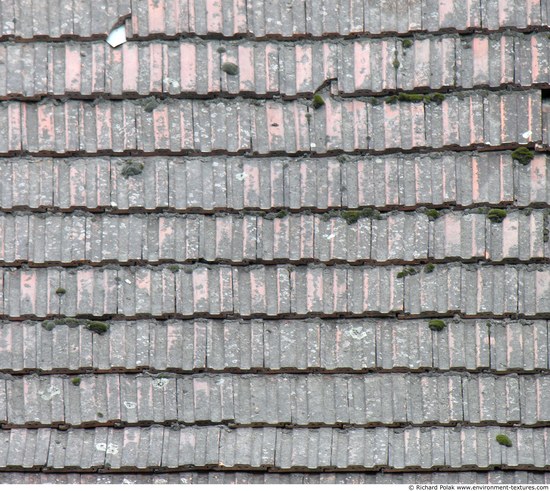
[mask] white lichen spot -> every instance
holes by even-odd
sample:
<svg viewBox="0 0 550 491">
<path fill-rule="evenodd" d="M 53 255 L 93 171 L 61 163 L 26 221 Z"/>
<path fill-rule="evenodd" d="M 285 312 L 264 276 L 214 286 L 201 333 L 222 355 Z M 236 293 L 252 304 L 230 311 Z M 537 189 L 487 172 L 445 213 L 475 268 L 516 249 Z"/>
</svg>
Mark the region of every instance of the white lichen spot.
<svg viewBox="0 0 550 491">
<path fill-rule="evenodd" d="M 125 478 L 122 480 L 122 484 L 136 484 L 136 481 L 133 481 L 129 479 Z"/>
<path fill-rule="evenodd" d="M 532 135 L 532 131 L 530 130 L 525 132 L 522 135 L 523 138 L 525 139 L 529 139 Z"/>
<path fill-rule="evenodd" d="M 96 450 L 104 452 L 105 450 L 106 452 L 107 445 L 104 443 L 97 443 L 95 447 L 96 447 Z"/>
<path fill-rule="evenodd" d="M 43 400 L 48 401 L 50 400 L 61 393 L 60 389 L 56 387 L 50 386 L 45 391 L 41 390 L 38 392 L 40 396 Z"/>
<path fill-rule="evenodd" d="M 108 454 L 113 454 L 113 455 L 118 453 L 118 445 L 110 443 L 109 444 L 103 443 L 97 443 L 95 446 L 97 451 L 105 452 Z"/>
<path fill-rule="evenodd" d="M 352 327 L 348 332 L 349 336 L 353 338 L 353 339 L 360 340 L 367 336 L 367 331 L 360 327 Z"/>
<path fill-rule="evenodd" d="M 124 281 L 128 284 L 131 284 L 131 281 L 128 279 L 127 279 Z"/>
<path fill-rule="evenodd" d="M 159 379 L 154 379 L 152 382 L 153 387 L 157 389 L 160 389 L 164 387 L 169 383 L 169 379 L 165 378 L 157 378 Z"/>
<path fill-rule="evenodd" d="M 123 403 L 126 408 L 129 409 L 135 409 L 137 406 L 136 402 L 128 401 L 124 401 Z"/>
<path fill-rule="evenodd" d="M 329 240 L 333 239 L 336 235 L 337 234 L 333 233 L 329 235 L 324 235 L 324 238 L 328 240 Z"/>
<path fill-rule="evenodd" d="M 243 173 L 236 174 L 235 178 L 240 181 L 242 181 L 247 178 L 247 174 L 243 172 Z"/>
</svg>

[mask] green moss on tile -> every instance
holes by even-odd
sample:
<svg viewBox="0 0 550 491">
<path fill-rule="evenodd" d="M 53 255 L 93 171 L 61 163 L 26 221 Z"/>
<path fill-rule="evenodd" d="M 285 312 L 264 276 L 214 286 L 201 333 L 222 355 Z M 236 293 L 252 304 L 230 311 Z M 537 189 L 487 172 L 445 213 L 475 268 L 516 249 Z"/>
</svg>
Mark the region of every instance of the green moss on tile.
<svg viewBox="0 0 550 491">
<path fill-rule="evenodd" d="M 512 445 L 513 445 L 511 440 L 507 435 L 503 434 L 500 434 L 496 436 L 496 441 L 501 445 L 508 447 L 512 447 Z"/>
<path fill-rule="evenodd" d="M 160 105 L 159 101 L 157 101 L 155 97 L 152 96 L 143 100 L 143 109 L 144 111 L 149 113 L 153 111 Z"/>
<path fill-rule="evenodd" d="M 134 176 L 138 175 L 142 173 L 144 168 L 144 164 L 141 162 L 128 161 L 124 166 L 121 172 L 122 176 L 126 177 L 124 178 L 129 178 L 130 176 Z"/>
<path fill-rule="evenodd" d="M 512 158 L 516 161 L 523 165 L 527 165 L 533 160 L 534 156 L 534 152 L 526 147 L 519 147 L 512 152 Z"/>
<path fill-rule="evenodd" d="M 410 102 L 412 103 L 421 102 L 424 100 L 425 96 L 421 94 L 407 93 L 400 93 L 398 96 L 398 100 L 402 102 Z"/>
<path fill-rule="evenodd" d="M 434 220 L 438 218 L 439 218 L 440 214 L 438 210 L 434 209 L 428 209 L 426 210 L 425 211 L 426 216 L 427 215 L 430 220 Z"/>
<path fill-rule="evenodd" d="M 71 328 L 77 327 L 85 323 L 85 321 L 79 319 L 67 317 L 63 318 L 59 318 L 54 321 L 56 325 L 65 325 Z"/>
<path fill-rule="evenodd" d="M 439 331 L 443 330 L 446 326 L 445 322 L 439 319 L 433 319 L 429 321 L 428 326 L 431 330 L 435 331 Z"/>
<path fill-rule="evenodd" d="M 403 278 L 407 276 L 412 276 L 417 274 L 418 272 L 415 268 L 411 267 L 407 267 L 409 268 L 405 268 L 401 271 L 397 273 L 397 278 Z"/>
<path fill-rule="evenodd" d="M 106 333 L 109 329 L 109 325 L 106 323 L 99 321 L 88 321 L 85 327 L 89 330 L 100 335 Z"/>
<path fill-rule="evenodd" d="M 412 47 L 413 43 L 414 42 L 410 39 L 403 39 L 402 43 L 402 47 L 405 49 Z"/>
<path fill-rule="evenodd" d="M 356 210 L 346 210 L 341 212 L 340 215 L 349 225 L 353 224 L 357 222 L 362 218 L 367 218 L 380 219 L 380 211 L 370 208 L 363 208 Z"/>
<path fill-rule="evenodd" d="M 276 215 L 276 219 L 277 218 L 281 219 L 287 217 L 289 213 L 288 210 L 283 209 L 279 211 L 278 211 Z"/>
<path fill-rule="evenodd" d="M 400 67 L 400 63 L 397 57 L 397 55 L 394 59 L 392 64 L 393 66 L 396 70 Z"/>
<path fill-rule="evenodd" d="M 325 102 L 323 98 L 320 94 L 314 94 L 312 101 L 312 105 L 314 109 L 318 109 L 325 105 Z"/>
<path fill-rule="evenodd" d="M 428 263 L 424 268 L 424 272 L 428 274 L 432 273 L 435 269 L 435 265 L 431 263 Z"/>
<path fill-rule="evenodd" d="M 429 94 L 424 97 L 424 101 L 428 103 L 432 102 L 433 103 L 440 104 L 444 101 L 446 96 L 444 94 L 438 93 L 431 93 L 433 94 Z"/>
<path fill-rule="evenodd" d="M 176 264 L 172 264 L 168 266 L 167 269 L 174 273 L 178 272 L 180 270 L 180 266 Z"/>
<path fill-rule="evenodd" d="M 506 218 L 507 214 L 506 210 L 494 208 L 495 209 L 490 209 L 487 214 L 487 218 L 493 222 L 498 223 L 502 222 L 502 221 Z"/>
<path fill-rule="evenodd" d="M 79 386 L 81 382 L 81 378 L 79 377 L 73 377 L 71 380 L 72 385 L 77 386 Z"/>
<path fill-rule="evenodd" d="M 45 330 L 49 331 L 53 330 L 56 325 L 55 321 L 51 320 L 44 320 L 41 325 Z"/>
<path fill-rule="evenodd" d="M 217 48 L 217 52 L 221 54 L 226 52 L 226 48 L 222 46 L 221 46 Z"/>
<path fill-rule="evenodd" d="M 60 295 L 64 295 L 66 293 L 66 289 L 61 287 L 60 287 L 56 289 L 56 294 L 62 296 Z"/>
<path fill-rule="evenodd" d="M 229 62 L 224 62 L 221 67 L 222 71 L 229 75 L 233 76 L 237 75 L 239 71 L 238 67 L 235 63 Z"/>
</svg>

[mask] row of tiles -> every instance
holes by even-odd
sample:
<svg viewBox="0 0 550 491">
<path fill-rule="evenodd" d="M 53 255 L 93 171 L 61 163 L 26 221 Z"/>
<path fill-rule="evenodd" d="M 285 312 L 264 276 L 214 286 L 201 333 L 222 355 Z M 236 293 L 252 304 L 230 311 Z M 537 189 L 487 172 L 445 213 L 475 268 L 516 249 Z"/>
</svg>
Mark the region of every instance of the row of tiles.
<svg viewBox="0 0 550 491">
<path fill-rule="evenodd" d="M 29 39 L 47 37 L 55 39 L 66 37 L 90 38 L 106 36 L 111 28 L 126 17 L 127 37 L 196 35 L 273 37 L 284 38 L 315 36 L 362 34 L 377 34 L 385 32 L 396 32 L 453 30 L 464 31 L 479 29 L 495 30 L 507 27 L 523 29 L 544 26 L 550 22 L 550 9 L 547 0 L 486 0 L 480 1 L 446 0 L 410 1 L 403 5 L 396 0 L 371 2 L 367 0 L 322 0 L 314 3 L 304 0 L 266 2 L 259 0 L 224 2 L 213 0 L 82 0 L 74 8 L 62 8 L 53 16 L 43 15 L 49 5 L 47 0 L 3 0 L 0 11 L 0 37 Z"/>
<path fill-rule="evenodd" d="M 102 101 L 87 102 L 72 100 L 64 102 L 47 100 L 42 103 L 11 101 L 0 106 L 0 155 L 18 152 L 68 154 L 80 153 L 87 154 L 138 151 L 145 153 L 166 152 L 198 154 L 250 152 L 260 155 L 308 152 L 313 153 L 398 150 L 429 148 L 433 149 L 480 146 L 495 147 L 506 144 L 542 142 L 541 91 L 530 90 L 511 92 L 471 92 L 449 95 L 441 102 L 390 102 L 375 100 L 337 100 L 327 96 L 323 106 L 315 109 L 306 101 L 220 101 L 167 99 L 161 103 L 146 100 Z"/>
<path fill-rule="evenodd" d="M 292 210 L 371 207 L 388 208 L 411 208 L 422 205 L 439 207 L 446 205 L 471 206 L 477 204 L 515 204 L 521 206 L 550 203 L 550 158 L 538 152 L 529 165 L 520 165 L 514 162 L 509 152 L 461 153 L 415 155 L 367 156 L 345 159 L 297 159 L 279 158 L 259 159 L 214 157 L 206 159 L 162 158 L 127 159 L 109 158 L 63 159 L 36 158 L 0 160 L 0 210 L 27 209 L 56 209 L 65 211 L 75 209 L 126 211 L 132 210 L 163 211 L 261 210 L 288 208 Z M 125 176 L 136 163 L 144 165 L 141 175 Z"/>
<path fill-rule="evenodd" d="M 152 423 L 214 424 L 298 426 L 335 425 L 373 426 L 382 425 L 500 424 L 545 425 L 550 424 L 550 376 L 485 375 L 447 373 L 435 375 L 407 374 L 318 375 L 174 375 L 166 374 L 158 376 L 116 374 L 71 376 L 26 376 L 0 380 L 0 423 L 8 427 L 68 425 L 81 427 L 115 423 L 145 425 Z"/>
<path fill-rule="evenodd" d="M 265 470 L 288 469 L 348 469 L 352 470 L 405 469 L 487 469 L 498 465 L 511 470 L 515 468 L 546 470 L 550 464 L 549 428 L 501 428 L 497 426 L 450 428 L 444 427 L 396 429 L 385 428 L 340 430 L 331 428 L 311 429 L 247 428 L 232 429 L 216 426 L 196 426 L 180 428 L 152 427 L 145 428 L 110 429 L 106 428 L 58 430 L 48 429 L 14 429 L 0 431 L 0 467 L 9 470 L 23 469 L 90 470 L 107 467 L 111 470 L 204 468 L 209 467 Z M 507 448 L 496 441 L 496 436 L 503 433 L 509 436 L 512 446 Z"/>
<path fill-rule="evenodd" d="M 96 371 L 141 371 L 145 370 L 181 372 L 206 371 L 268 372 L 335 371 L 355 372 L 362 371 L 451 370 L 506 372 L 545 371 L 550 369 L 548 321 L 523 322 L 474 320 L 450 321 L 442 332 L 429 331 L 427 320 L 352 319 L 347 321 L 310 319 L 306 321 L 227 321 L 215 320 L 175 321 L 111 321 L 107 333 L 98 335 L 83 327 L 69 327 L 63 322 L 48 331 L 35 322 L 1 322 L 0 327 L 0 370 L 15 374 L 33 371 L 67 372 Z"/>
<path fill-rule="evenodd" d="M 15 319 L 54 316 L 174 316 L 277 316 L 410 314 L 415 315 L 461 313 L 468 316 L 507 315 L 541 316 L 550 313 L 550 269 L 547 264 L 534 267 L 522 265 L 510 266 L 491 266 L 451 264 L 437 266 L 433 272 L 423 270 L 403 275 L 403 266 L 261 266 L 242 267 L 197 265 L 177 271 L 167 268 L 150 268 L 142 267 L 61 269 L 55 268 L 3 269 L 0 278 L 0 314 L 5 318 Z"/>
<path fill-rule="evenodd" d="M 395 212 L 376 218 L 359 218 L 361 212 L 344 212 L 344 218 L 309 214 L 296 214 L 269 218 L 253 215 L 112 215 L 44 214 L 24 215 L 0 214 L 0 261 L 5 265 L 29 264 L 33 265 L 125 263 L 145 261 L 149 263 L 202 261 L 231 263 L 268 262 L 302 263 L 311 261 L 363 263 L 368 262 L 409 262 L 418 260 L 481 259 L 493 261 L 528 261 L 550 257 L 550 251 L 545 242 L 546 212 L 542 210 L 510 211 L 502 223 L 494 223 L 484 214 L 470 214 L 463 212 L 449 212 L 432 221 L 425 213 Z"/>
<path fill-rule="evenodd" d="M 509 84 L 528 87 L 534 84 L 550 84 L 549 55 L 547 49 L 547 33 L 525 35 L 505 33 L 494 36 L 448 36 L 411 39 L 389 38 L 339 42 L 323 41 L 297 44 L 242 41 L 238 43 L 181 41 L 177 42 L 126 43 L 118 50 L 113 50 L 104 42 L 67 44 L 55 43 L 0 44 L 0 57 L 6 61 L 0 67 L 0 97 L 89 96 L 107 95 L 111 96 L 160 94 L 185 95 L 249 94 L 294 96 L 298 94 L 310 95 L 328 80 L 337 80 L 332 89 L 335 94 L 374 94 L 394 90 L 489 87 L 498 87 Z M 237 67 L 237 74 L 224 73 L 224 63 L 234 63 Z"/>
<path fill-rule="evenodd" d="M 508 471 L 490 471 L 470 472 L 466 471 L 417 473 L 409 472 L 368 472 L 353 472 L 293 473 L 289 472 L 279 473 L 274 472 L 262 473 L 239 471 L 213 471 L 158 473 L 112 473 L 30 473 L 4 472 L 0 473 L 0 483 L 5 484 L 387 484 L 489 484 L 541 484 L 550 483 L 550 472 Z"/>
</svg>

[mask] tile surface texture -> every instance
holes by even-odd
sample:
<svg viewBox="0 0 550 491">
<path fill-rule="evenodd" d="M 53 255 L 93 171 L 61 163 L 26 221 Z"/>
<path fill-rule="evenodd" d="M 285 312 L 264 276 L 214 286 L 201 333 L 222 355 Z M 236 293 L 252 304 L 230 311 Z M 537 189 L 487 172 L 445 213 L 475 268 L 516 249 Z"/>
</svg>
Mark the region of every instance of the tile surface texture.
<svg viewBox="0 0 550 491">
<path fill-rule="evenodd" d="M 550 0 L 82 0 L 64 5 L 48 0 L 1 0 L 0 17 L 0 483 L 34 484 L 181 483 L 350 484 L 546 484 L 550 482 L 550 157 Z M 125 30 L 127 41 L 114 49 L 105 41 L 114 27 Z M 510 445 L 499 445 L 498 435 L 507 435 Z"/>
</svg>

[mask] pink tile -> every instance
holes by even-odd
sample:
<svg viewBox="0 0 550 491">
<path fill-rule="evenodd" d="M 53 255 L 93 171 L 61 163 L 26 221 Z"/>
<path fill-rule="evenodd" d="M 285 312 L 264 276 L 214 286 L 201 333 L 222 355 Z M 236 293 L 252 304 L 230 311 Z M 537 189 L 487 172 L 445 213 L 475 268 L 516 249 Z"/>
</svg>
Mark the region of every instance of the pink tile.
<svg viewBox="0 0 550 491">
<path fill-rule="evenodd" d="M 8 151 L 17 151 L 21 150 L 22 144 L 21 117 L 21 103 L 10 103 L 8 107 Z"/>
<path fill-rule="evenodd" d="M 69 93 L 79 93 L 81 90 L 81 65 L 82 63 L 79 45 L 65 44 L 65 65 L 66 69 L 65 76 L 65 91 Z"/>
<path fill-rule="evenodd" d="M 138 53 L 138 45 L 134 43 L 125 43 L 122 47 L 123 71 L 123 76 L 122 89 L 124 93 L 137 93 L 139 68 Z"/>
<path fill-rule="evenodd" d="M 163 44 L 150 44 L 150 84 L 149 88 L 151 92 L 155 93 L 156 92 L 160 93 L 163 89 Z"/>
<path fill-rule="evenodd" d="M 355 90 L 366 90 L 370 89 L 371 85 L 370 58 L 370 44 L 367 40 L 366 42 L 354 42 L 354 72 Z"/>
<path fill-rule="evenodd" d="M 472 46 L 473 64 L 473 85 L 484 85 L 488 84 L 489 78 L 489 38 L 485 36 L 481 37 L 477 36 L 473 38 Z"/>
<path fill-rule="evenodd" d="M 153 110 L 153 122 L 155 146 L 155 150 L 170 150 L 170 140 L 169 121 L 168 108 L 165 104 Z"/>
<path fill-rule="evenodd" d="M 206 7 L 207 11 L 206 13 L 207 27 L 208 33 L 222 33 L 223 29 L 222 4 L 222 0 L 206 0 Z"/>
<path fill-rule="evenodd" d="M 239 82 L 239 90 L 242 92 L 255 92 L 254 49 L 252 46 L 239 45 L 238 50 Z"/>
<path fill-rule="evenodd" d="M 312 86 L 312 70 L 313 66 L 312 61 L 312 45 L 298 45 L 295 47 L 296 69 L 296 93 L 306 93 L 310 92 L 314 89 Z"/>
<path fill-rule="evenodd" d="M 49 103 L 38 106 L 38 134 L 39 150 L 51 151 L 55 150 L 55 140 L 54 117 L 54 107 L 50 103 Z"/>
<path fill-rule="evenodd" d="M 165 28 L 165 0 L 148 0 L 148 29 L 149 33 L 160 33 L 164 32 Z M 173 12 L 169 12 L 168 15 L 173 15 Z"/>
<path fill-rule="evenodd" d="M 180 78 L 181 76 L 180 84 L 182 92 L 196 92 L 197 89 L 196 84 L 196 48 L 195 44 L 187 43 L 182 43 L 180 46 Z"/>
</svg>

